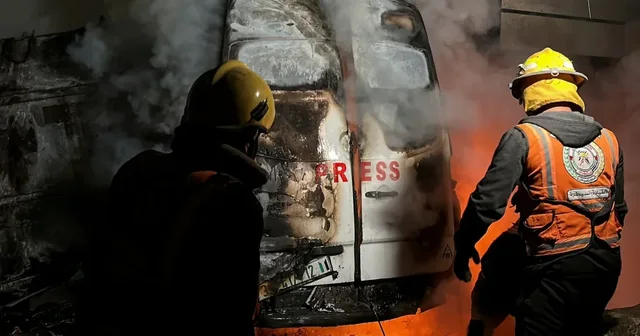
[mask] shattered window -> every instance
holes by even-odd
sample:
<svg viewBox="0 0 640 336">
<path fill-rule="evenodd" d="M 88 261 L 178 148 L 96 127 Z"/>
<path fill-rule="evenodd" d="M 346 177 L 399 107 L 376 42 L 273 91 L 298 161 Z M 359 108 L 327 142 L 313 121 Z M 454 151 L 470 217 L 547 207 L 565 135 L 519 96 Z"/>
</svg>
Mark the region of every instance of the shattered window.
<svg viewBox="0 0 640 336">
<path fill-rule="evenodd" d="M 440 113 L 437 92 L 433 90 L 425 91 L 408 90 L 389 92 L 373 90 L 379 94 L 370 94 L 368 98 L 360 103 L 368 113 L 373 116 L 384 133 L 385 141 L 389 149 L 401 151 L 408 150 L 415 150 L 435 141 L 444 122 Z"/>
<path fill-rule="evenodd" d="M 393 11 L 386 11 L 381 16 L 381 27 L 385 33 L 386 37 L 393 41 L 400 43 L 411 45 L 415 47 L 428 49 L 428 41 L 424 27 L 420 21 L 413 12 L 408 12 L 405 10 L 395 10 Z"/>
<path fill-rule="evenodd" d="M 341 76 L 341 70 L 339 58 L 336 48 L 328 42 L 312 40 L 273 40 L 257 40 L 234 43 L 231 48 L 231 57 L 239 60 L 247 64 L 258 73 L 275 89 L 290 89 L 294 88 L 313 89 L 337 89 Z"/>
<path fill-rule="evenodd" d="M 354 58 L 358 79 L 358 104 L 375 118 L 384 133 L 386 143 L 389 149 L 401 151 L 418 149 L 436 140 L 442 124 L 439 104 L 438 93 L 432 80 L 430 60 L 425 49 L 416 48 L 406 44 L 390 41 L 372 41 L 355 38 L 354 43 Z M 406 21 L 401 17 L 394 21 L 399 25 L 407 25 L 407 29 L 416 21 Z"/>
<path fill-rule="evenodd" d="M 423 51 L 409 46 L 389 41 L 380 41 L 372 42 L 364 40 L 354 39 L 354 56 L 355 66 L 358 76 L 368 87 L 376 89 L 420 89 L 427 88 L 431 83 L 429 69 L 426 57 Z"/>
<path fill-rule="evenodd" d="M 416 30 L 416 26 L 412 16 L 404 13 L 388 11 L 382 15 L 382 26 L 387 29 L 394 30 L 406 33 L 414 33 Z"/>
<path fill-rule="evenodd" d="M 312 92 L 292 92 L 283 91 L 275 93 L 276 118 L 270 133 L 261 138 L 260 154 L 269 157 L 291 162 L 319 162 L 324 160 L 320 135 L 320 127 L 328 112 L 330 104 L 327 100 Z"/>
</svg>

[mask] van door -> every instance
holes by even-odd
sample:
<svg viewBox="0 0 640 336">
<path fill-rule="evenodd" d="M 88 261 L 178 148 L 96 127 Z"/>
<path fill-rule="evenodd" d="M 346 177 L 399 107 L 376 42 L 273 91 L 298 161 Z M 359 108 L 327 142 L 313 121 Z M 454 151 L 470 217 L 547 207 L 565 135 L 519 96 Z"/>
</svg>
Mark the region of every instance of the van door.
<svg viewBox="0 0 640 336">
<path fill-rule="evenodd" d="M 340 63 L 336 48 L 326 41 L 302 40 L 271 40 L 233 41 L 229 46 L 228 58 L 240 60 L 262 76 L 274 90 L 277 115 L 271 132 L 262 138 L 257 162 L 270 173 L 269 182 L 259 190 L 258 194 L 265 211 L 265 235 L 263 239 L 261 299 L 308 284 L 344 283 L 353 281 L 354 269 L 354 208 L 347 126 L 345 115 L 336 98 L 342 78 Z"/>
<path fill-rule="evenodd" d="M 440 118 L 438 87 L 428 50 L 388 36 L 377 40 L 367 40 L 357 37 L 353 38 L 353 51 L 355 67 L 358 79 L 358 107 L 361 114 L 361 162 L 360 173 L 362 201 L 362 215 L 361 280 L 369 280 L 400 277 L 423 273 L 443 272 L 451 266 L 453 255 L 453 193 L 450 181 L 449 162 L 450 153 L 447 133 Z M 406 19 L 413 19 L 414 26 L 422 22 L 403 12 Z"/>
</svg>

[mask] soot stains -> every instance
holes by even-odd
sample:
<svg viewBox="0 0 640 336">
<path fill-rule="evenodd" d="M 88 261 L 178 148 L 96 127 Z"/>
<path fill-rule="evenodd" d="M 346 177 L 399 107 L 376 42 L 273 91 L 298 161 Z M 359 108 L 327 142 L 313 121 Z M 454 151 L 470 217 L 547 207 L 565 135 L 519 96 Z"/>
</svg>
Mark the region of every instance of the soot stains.
<svg viewBox="0 0 640 336">
<path fill-rule="evenodd" d="M 0 146 L 2 155 L 0 158 L 0 165 L 2 173 L 7 177 L 10 184 L 17 192 L 21 192 L 29 179 L 29 168 L 32 163 L 33 159 L 30 154 L 36 153 L 38 149 L 38 145 L 34 123 L 32 118 L 19 118 L 13 115 L 8 118 L 5 129 L 0 129 L 1 134 L 0 139 Z"/>
</svg>

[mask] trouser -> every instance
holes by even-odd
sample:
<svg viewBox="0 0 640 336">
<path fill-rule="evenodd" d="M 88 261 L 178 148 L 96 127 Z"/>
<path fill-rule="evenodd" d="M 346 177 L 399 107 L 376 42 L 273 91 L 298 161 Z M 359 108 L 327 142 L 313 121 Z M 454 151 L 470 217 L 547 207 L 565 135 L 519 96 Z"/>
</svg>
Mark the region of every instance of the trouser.
<svg viewBox="0 0 640 336">
<path fill-rule="evenodd" d="M 616 288 L 621 266 L 619 249 L 610 249 L 604 242 L 597 242 L 583 253 L 548 263 L 552 260 L 527 259 L 524 248 L 524 244 L 518 235 L 505 232 L 494 241 L 482 259 L 482 269 L 472 293 L 472 317 L 468 332 L 468 336 L 492 335 L 493 331 L 511 314 L 516 316 L 516 335 L 570 335 L 574 334 L 599 335 L 602 315 Z"/>
<path fill-rule="evenodd" d="M 621 264 L 619 248 L 611 249 L 602 242 L 598 241 L 592 247 L 580 254 L 565 258 L 544 266 L 544 263 L 529 263 L 523 273 L 523 286 L 516 312 L 516 336 L 543 335 L 602 335 L 602 316 L 609 301 L 615 292 L 621 268 Z"/>
<path fill-rule="evenodd" d="M 521 275 L 526 256 L 524 243 L 518 233 L 505 232 L 494 241 L 482 258 L 481 262 L 482 268 L 472 292 L 472 314 L 468 332 L 469 336 L 491 336 L 494 329 L 498 327 L 515 308 L 518 296 L 520 292 Z"/>
</svg>

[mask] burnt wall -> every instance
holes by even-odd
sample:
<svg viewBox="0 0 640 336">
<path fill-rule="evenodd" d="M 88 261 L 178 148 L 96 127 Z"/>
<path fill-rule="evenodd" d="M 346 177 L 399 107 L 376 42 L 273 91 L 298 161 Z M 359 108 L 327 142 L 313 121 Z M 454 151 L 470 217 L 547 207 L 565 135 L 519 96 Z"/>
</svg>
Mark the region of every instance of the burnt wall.
<svg viewBox="0 0 640 336">
<path fill-rule="evenodd" d="M 91 142 L 81 117 L 96 88 L 87 71 L 72 62 L 66 54 L 66 46 L 74 40 L 75 31 L 61 34 L 0 40 L 0 306 L 67 279 L 77 271 L 88 227 L 98 218 L 99 193 L 82 188 Z"/>
</svg>

